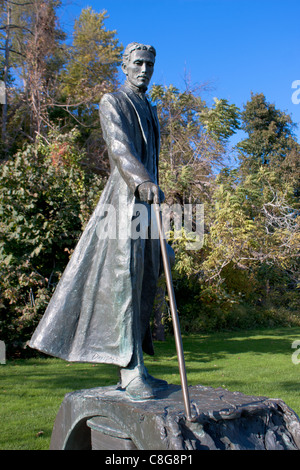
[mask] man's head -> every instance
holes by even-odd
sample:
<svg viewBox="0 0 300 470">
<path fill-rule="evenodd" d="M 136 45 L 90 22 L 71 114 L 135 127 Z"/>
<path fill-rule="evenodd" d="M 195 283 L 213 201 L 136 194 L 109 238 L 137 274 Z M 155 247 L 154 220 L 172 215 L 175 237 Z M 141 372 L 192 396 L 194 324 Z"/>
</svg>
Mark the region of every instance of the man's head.
<svg viewBox="0 0 300 470">
<path fill-rule="evenodd" d="M 156 53 L 156 49 L 152 46 L 136 43 L 130 43 L 126 48 L 123 55 L 122 69 L 125 74 L 130 85 L 137 88 L 141 91 L 146 91 L 147 89 L 153 73 Z"/>
</svg>

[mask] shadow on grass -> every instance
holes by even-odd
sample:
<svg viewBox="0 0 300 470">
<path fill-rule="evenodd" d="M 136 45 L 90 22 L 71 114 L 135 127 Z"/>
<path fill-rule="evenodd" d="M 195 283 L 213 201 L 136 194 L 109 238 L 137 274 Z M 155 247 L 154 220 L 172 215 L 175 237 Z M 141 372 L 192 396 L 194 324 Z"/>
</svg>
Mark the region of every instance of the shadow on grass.
<svg viewBox="0 0 300 470">
<path fill-rule="evenodd" d="M 291 346 L 293 341 L 300 338 L 300 328 L 292 328 L 290 330 L 286 329 L 241 331 L 187 336 L 182 338 L 187 367 L 190 374 L 201 377 L 202 373 L 209 374 L 221 370 L 222 366 L 213 363 L 228 357 L 245 353 L 255 353 L 256 357 L 260 355 L 287 355 L 289 361 L 293 350 Z M 20 381 L 24 375 L 29 388 L 51 390 L 58 389 L 65 392 L 76 390 L 115 385 L 119 379 L 118 367 L 113 365 L 101 364 L 69 363 L 62 360 L 47 357 L 34 359 L 9 361 L 10 369 L 9 373 L 12 381 L 18 376 Z M 166 342 L 155 342 L 155 349 L 156 353 L 154 357 L 145 356 L 145 361 L 150 373 L 155 376 L 170 379 L 174 379 L 174 383 L 180 384 L 176 351 L 174 337 L 168 337 Z M 290 382 L 283 385 L 292 391 L 297 390 L 299 386 L 298 382 Z M 238 387 L 242 382 L 233 379 L 230 384 Z"/>
<path fill-rule="evenodd" d="M 284 355 L 286 354 L 290 355 L 293 351 L 291 348 L 294 340 L 300 340 L 300 328 L 291 328 L 290 333 L 288 329 L 268 330 L 256 330 L 237 332 L 226 332 L 207 335 L 202 335 L 188 336 L 183 339 L 184 346 L 191 359 L 206 362 L 216 359 L 222 358 L 226 356 L 236 354 L 251 353 L 269 355 L 280 354 Z"/>
<path fill-rule="evenodd" d="M 18 378 L 21 382 L 23 376 L 23 385 L 27 384 L 27 387 L 33 390 L 57 390 L 61 389 L 65 393 L 71 391 L 89 388 L 100 387 L 116 384 L 118 381 L 118 369 L 114 366 L 105 365 L 101 364 L 97 365 L 78 363 L 69 363 L 62 360 L 51 358 L 40 358 L 34 359 L 33 358 L 25 360 L 8 361 L 9 371 L 9 377 L 6 381 L 13 383 Z"/>
<path fill-rule="evenodd" d="M 291 347 L 295 340 L 300 340 L 300 328 L 280 328 L 276 329 L 227 332 L 208 334 L 184 336 L 183 343 L 189 383 L 193 385 L 199 383 L 210 386 L 222 386 L 225 381 L 226 387 L 236 391 L 248 389 L 256 395 L 256 390 L 264 390 L 268 388 L 271 393 L 294 394 L 299 390 L 298 374 L 300 367 L 292 363 L 292 355 L 295 350 Z M 178 367 L 173 367 L 174 362 L 170 363 L 166 354 L 166 350 L 171 357 L 175 350 L 174 340 L 168 340 L 167 348 L 158 343 L 158 353 L 161 352 L 163 356 L 161 361 L 151 361 L 151 373 L 159 375 L 161 373 L 178 374 Z M 247 369 L 244 374 L 243 367 Z"/>
</svg>

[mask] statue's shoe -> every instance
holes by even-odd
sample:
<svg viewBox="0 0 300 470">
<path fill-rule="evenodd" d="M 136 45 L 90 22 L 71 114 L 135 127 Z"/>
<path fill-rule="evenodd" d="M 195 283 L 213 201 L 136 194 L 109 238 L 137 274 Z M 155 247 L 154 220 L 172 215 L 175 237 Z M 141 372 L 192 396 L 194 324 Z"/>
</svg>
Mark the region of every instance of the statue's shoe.
<svg viewBox="0 0 300 470">
<path fill-rule="evenodd" d="M 154 398 L 154 395 L 152 387 L 150 386 L 148 382 L 146 382 L 144 378 L 140 376 L 139 376 L 135 378 L 126 386 L 126 392 L 130 399 L 136 401 L 141 401 L 150 399 Z"/>
<path fill-rule="evenodd" d="M 145 369 L 145 378 L 146 382 L 150 385 L 152 389 L 157 390 L 162 390 L 168 388 L 168 382 L 164 380 L 160 379 L 154 377 L 149 374 L 146 368 Z"/>
</svg>

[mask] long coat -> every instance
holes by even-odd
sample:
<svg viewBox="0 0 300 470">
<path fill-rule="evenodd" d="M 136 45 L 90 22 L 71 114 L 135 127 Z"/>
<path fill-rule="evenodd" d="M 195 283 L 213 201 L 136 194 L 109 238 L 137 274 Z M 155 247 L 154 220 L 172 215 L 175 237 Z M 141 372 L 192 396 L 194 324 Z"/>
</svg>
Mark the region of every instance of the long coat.
<svg viewBox="0 0 300 470">
<path fill-rule="evenodd" d="M 32 337 L 29 345 L 47 354 L 62 358 L 69 361 L 80 362 L 112 363 L 126 368 L 132 356 L 134 339 L 134 323 L 142 312 L 144 316 L 142 330 L 143 347 L 146 352 L 153 354 L 152 342 L 148 327 L 149 317 L 153 303 L 160 262 L 159 242 L 132 238 L 119 233 L 114 238 L 106 236 L 107 227 L 113 227 L 120 231 L 120 222 L 126 208 L 129 221 L 133 219 L 135 204 L 140 202 L 137 198 L 137 187 L 145 181 L 157 182 L 159 143 L 159 126 L 155 107 L 150 106 L 152 123 L 147 119 L 140 99 L 128 86 L 124 86 L 118 92 L 104 95 L 100 103 L 100 119 L 104 138 L 107 145 L 111 169 L 111 174 L 98 204 L 83 233 L 49 303 L 48 307 Z M 151 124 L 154 131 L 156 149 L 155 162 L 149 152 L 148 138 Z M 113 207 L 114 211 L 107 211 L 107 207 Z"/>
</svg>

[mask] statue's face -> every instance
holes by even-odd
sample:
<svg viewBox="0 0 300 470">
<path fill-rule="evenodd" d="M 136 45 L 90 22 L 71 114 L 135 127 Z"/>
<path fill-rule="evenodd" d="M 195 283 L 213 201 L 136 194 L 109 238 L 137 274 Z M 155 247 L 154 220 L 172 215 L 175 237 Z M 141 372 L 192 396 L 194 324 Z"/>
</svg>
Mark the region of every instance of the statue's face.
<svg viewBox="0 0 300 470">
<path fill-rule="evenodd" d="M 125 64 L 123 64 L 123 71 L 127 77 L 128 82 L 135 86 L 144 91 L 148 88 L 149 83 L 153 74 L 154 68 L 155 59 L 154 55 L 150 52 L 146 50 L 134 50 L 130 55 L 129 61 Z"/>
</svg>

